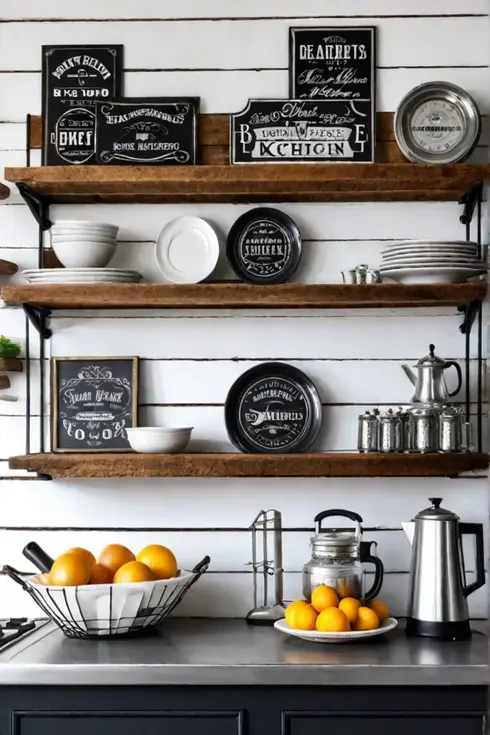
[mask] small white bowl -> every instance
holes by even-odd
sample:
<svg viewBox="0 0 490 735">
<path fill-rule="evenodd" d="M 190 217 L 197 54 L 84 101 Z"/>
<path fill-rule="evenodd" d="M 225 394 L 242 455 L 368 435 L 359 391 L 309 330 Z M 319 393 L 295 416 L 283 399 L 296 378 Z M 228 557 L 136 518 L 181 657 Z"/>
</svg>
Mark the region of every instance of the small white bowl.
<svg viewBox="0 0 490 735">
<path fill-rule="evenodd" d="M 176 453 L 181 452 L 187 447 L 194 427 L 161 428 L 163 427 L 139 427 L 126 429 L 130 445 L 132 449 L 139 453 Z"/>
<path fill-rule="evenodd" d="M 94 231 L 107 233 L 111 236 L 116 237 L 118 230 L 118 226 L 107 223 L 87 221 L 58 220 L 53 222 L 51 229 L 55 232 L 62 234 L 78 231 Z"/>
<path fill-rule="evenodd" d="M 116 242 L 109 243 L 85 240 L 87 241 L 77 243 L 69 242 L 53 242 L 52 247 L 59 261 L 67 268 L 90 268 L 105 267 L 109 262 L 113 256 L 116 250 Z"/>
<path fill-rule="evenodd" d="M 107 235 L 96 233 L 85 233 L 87 234 L 64 235 L 51 234 L 51 243 L 79 243 L 88 241 L 93 242 L 99 242 L 111 244 L 115 246 L 117 244 L 117 240 Z"/>
</svg>

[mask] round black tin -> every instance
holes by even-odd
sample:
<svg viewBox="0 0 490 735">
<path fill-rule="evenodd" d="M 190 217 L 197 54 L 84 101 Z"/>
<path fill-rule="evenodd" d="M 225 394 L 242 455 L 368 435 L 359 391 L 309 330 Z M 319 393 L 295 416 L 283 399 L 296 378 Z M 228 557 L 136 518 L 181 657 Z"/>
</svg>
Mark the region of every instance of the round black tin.
<svg viewBox="0 0 490 735">
<path fill-rule="evenodd" d="M 225 403 L 225 423 L 230 440 L 239 450 L 249 453 L 285 453 L 306 451 L 316 439 L 320 430 L 322 421 L 322 411 L 321 402 L 315 386 L 308 376 L 296 368 L 287 364 L 278 362 L 262 363 L 243 373 L 231 387 Z"/>
<path fill-rule="evenodd" d="M 286 282 L 298 267 L 302 252 L 302 241 L 298 227 L 290 217 L 282 212 L 273 208 L 258 208 L 241 215 L 232 227 L 227 237 L 227 256 L 234 271 L 242 279 L 253 283 L 274 284 Z"/>
</svg>

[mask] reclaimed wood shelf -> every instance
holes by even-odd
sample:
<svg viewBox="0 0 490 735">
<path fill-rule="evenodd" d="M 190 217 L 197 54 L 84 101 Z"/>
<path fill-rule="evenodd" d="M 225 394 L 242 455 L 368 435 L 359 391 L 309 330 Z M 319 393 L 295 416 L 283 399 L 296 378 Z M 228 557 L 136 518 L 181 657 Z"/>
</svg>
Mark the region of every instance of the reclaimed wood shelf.
<svg viewBox="0 0 490 735">
<path fill-rule="evenodd" d="M 252 202 L 351 202 L 376 201 L 442 201 L 459 200 L 469 189 L 490 177 L 490 164 L 427 165 L 406 163 L 396 164 L 386 163 L 274 164 L 185 166 L 54 166 L 5 169 L 5 178 L 9 181 L 25 184 L 44 197 L 47 203 L 177 203 L 198 202 L 229 203 Z"/>
<path fill-rule="evenodd" d="M 22 372 L 23 368 L 23 364 L 21 358 L 5 357 L 0 357 L 0 373 L 5 372 Z"/>
<path fill-rule="evenodd" d="M 183 285 L 159 284 L 99 284 L 3 286 L 0 290 L 0 296 L 7 305 L 16 306 L 24 304 L 40 306 L 51 309 L 156 308 L 372 308 L 449 306 L 464 304 L 474 300 L 484 300 L 487 287 L 486 280 L 468 283 L 416 285 L 389 283 L 368 285 L 320 284 L 309 285 L 303 284 L 257 285 L 235 282 Z"/>
<path fill-rule="evenodd" d="M 485 454 L 468 453 L 454 454 L 386 454 L 318 453 L 269 455 L 232 453 L 226 454 L 93 454 L 79 453 L 75 454 L 51 453 L 12 457 L 9 462 L 10 469 L 38 472 L 56 478 L 160 477 L 402 477 L 431 477 L 454 476 L 466 472 L 486 469 L 489 465 L 489 456 Z"/>
</svg>

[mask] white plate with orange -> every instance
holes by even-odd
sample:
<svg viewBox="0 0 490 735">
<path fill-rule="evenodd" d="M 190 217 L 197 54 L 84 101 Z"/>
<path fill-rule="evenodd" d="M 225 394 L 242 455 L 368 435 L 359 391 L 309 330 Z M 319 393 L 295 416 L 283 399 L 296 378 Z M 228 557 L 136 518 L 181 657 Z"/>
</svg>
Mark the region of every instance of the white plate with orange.
<svg viewBox="0 0 490 735">
<path fill-rule="evenodd" d="M 284 619 L 279 620 L 274 623 L 274 627 L 281 632 L 287 635 L 295 636 L 308 641 L 318 643 L 341 643 L 352 642 L 386 634 L 397 627 L 398 623 L 396 619 L 390 617 L 381 623 L 377 629 L 368 630 L 333 632 L 320 632 L 316 630 L 301 630 L 291 628 Z"/>
</svg>

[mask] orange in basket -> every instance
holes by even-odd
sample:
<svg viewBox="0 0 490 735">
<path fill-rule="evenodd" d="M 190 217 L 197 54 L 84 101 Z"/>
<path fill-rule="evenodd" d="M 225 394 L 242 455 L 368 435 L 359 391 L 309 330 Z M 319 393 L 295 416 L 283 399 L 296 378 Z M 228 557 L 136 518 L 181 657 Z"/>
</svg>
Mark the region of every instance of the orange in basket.
<svg viewBox="0 0 490 735">
<path fill-rule="evenodd" d="M 110 544 L 103 549 L 98 559 L 98 563 L 107 568 L 114 574 L 115 574 L 120 567 L 127 563 L 135 560 L 134 554 L 125 546 L 118 544 Z"/>
<path fill-rule="evenodd" d="M 90 568 L 84 559 L 80 554 L 66 553 L 57 558 L 54 563 L 49 574 L 50 584 L 57 586 L 74 586 L 87 584 L 90 576 Z"/>
</svg>

